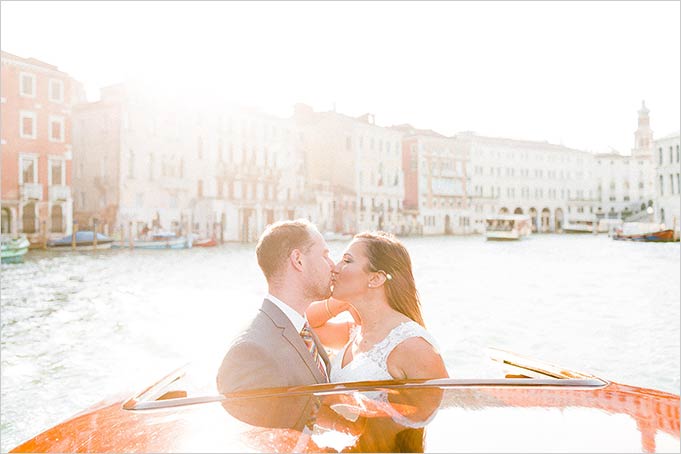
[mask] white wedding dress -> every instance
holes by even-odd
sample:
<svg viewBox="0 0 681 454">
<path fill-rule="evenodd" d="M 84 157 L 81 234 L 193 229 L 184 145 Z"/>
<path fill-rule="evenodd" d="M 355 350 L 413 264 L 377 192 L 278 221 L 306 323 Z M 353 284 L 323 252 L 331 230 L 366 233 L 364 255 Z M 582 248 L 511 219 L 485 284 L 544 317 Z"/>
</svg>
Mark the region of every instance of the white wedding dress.
<svg viewBox="0 0 681 454">
<path fill-rule="evenodd" d="M 413 321 L 404 322 L 392 329 L 384 339 L 373 346 L 370 350 L 356 354 L 351 361 L 343 367 L 342 363 L 344 355 L 359 331 L 359 326 L 351 332 L 349 341 L 331 361 L 330 383 L 382 380 L 392 380 L 393 378 L 388 371 L 387 362 L 388 356 L 399 344 L 407 339 L 415 337 L 420 337 L 430 343 L 439 353 L 439 349 L 433 337 L 420 325 Z M 434 414 L 426 421 L 415 422 L 411 421 L 400 413 L 389 403 L 386 391 L 362 393 L 367 397 L 380 404 L 381 408 L 389 414 L 394 421 L 407 427 L 422 427 L 428 423 Z M 354 409 L 345 405 L 331 407 L 348 419 L 355 421 L 360 414 L 359 408 Z"/>
</svg>

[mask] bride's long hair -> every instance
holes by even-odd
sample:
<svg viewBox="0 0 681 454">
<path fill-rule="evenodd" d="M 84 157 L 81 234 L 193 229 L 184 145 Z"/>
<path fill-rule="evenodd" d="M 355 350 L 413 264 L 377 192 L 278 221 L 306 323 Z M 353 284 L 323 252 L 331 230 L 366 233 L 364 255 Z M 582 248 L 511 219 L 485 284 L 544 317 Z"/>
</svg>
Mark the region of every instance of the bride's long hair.
<svg viewBox="0 0 681 454">
<path fill-rule="evenodd" d="M 405 315 L 425 328 L 421 310 L 421 306 L 412 271 L 411 259 L 407 250 L 403 244 L 391 234 L 381 231 L 374 232 L 364 232 L 357 234 L 354 238 L 362 241 L 366 246 L 366 252 L 369 262 L 369 271 L 374 272 L 384 271 L 388 277 L 384 283 L 384 287 L 389 305 L 395 310 Z"/>
</svg>

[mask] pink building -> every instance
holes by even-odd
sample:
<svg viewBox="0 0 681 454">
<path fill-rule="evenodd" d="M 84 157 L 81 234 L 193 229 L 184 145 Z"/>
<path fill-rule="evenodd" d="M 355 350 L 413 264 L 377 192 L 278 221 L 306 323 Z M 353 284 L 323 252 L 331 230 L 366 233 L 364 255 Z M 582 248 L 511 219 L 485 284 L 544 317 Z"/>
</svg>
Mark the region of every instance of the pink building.
<svg viewBox="0 0 681 454">
<path fill-rule="evenodd" d="M 44 235 L 70 233 L 72 214 L 71 179 L 71 106 L 84 98 L 82 86 L 67 74 L 59 70 L 54 66 L 32 58 L 26 59 L 2 51 L 1 56 L 0 113 L 1 123 L 2 173 L 1 177 L 2 233 L 14 236 L 24 233 L 32 241 L 37 241 Z"/>
</svg>

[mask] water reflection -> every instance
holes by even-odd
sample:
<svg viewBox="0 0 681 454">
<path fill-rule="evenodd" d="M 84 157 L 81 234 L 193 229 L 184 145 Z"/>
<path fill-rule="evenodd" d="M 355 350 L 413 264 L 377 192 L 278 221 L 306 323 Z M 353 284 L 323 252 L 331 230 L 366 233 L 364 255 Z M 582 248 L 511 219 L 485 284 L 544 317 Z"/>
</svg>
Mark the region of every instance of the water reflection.
<svg viewBox="0 0 681 454">
<path fill-rule="evenodd" d="M 246 397 L 232 398 L 222 403 L 227 413 L 248 424 L 262 428 L 291 429 L 305 434 L 306 450 L 315 451 L 372 452 L 424 452 L 425 426 L 433 419 L 442 400 L 443 390 L 438 388 L 392 389 L 373 391 L 340 393 L 321 396 L 307 394 L 290 396 L 262 397 L 262 391 L 253 391 L 253 397 Z M 252 430 L 248 436 L 252 444 L 258 438 Z"/>
</svg>

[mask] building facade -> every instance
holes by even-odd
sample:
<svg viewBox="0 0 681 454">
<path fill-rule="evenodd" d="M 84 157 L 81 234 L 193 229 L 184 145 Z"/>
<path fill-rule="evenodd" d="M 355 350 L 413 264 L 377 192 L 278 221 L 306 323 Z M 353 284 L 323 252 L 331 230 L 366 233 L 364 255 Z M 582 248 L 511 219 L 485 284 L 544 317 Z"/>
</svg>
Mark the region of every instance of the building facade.
<svg viewBox="0 0 681 454">
<path fill-rule="evenodd" d="M 653 162 L 653 132 L 650 126 L 650 112 L 643 101 L 638 113 L 637 128 L 634 133 L 634 145 L 629 155 L 625 155 L 615 152 L 595 154 L 595 172 L 598 202 L 597 213 L 598 217 L 620 219 L 627 221 L 650 220 L 647 210 L 654 205 L 655 191 L 654 182 L 655 170 Z"/>
<path fill-rule="evenodd" d="M 13 236 L 25 234 L 31 242 L 37 242 L 49 237 L 70 233 L 72 220 L 71 167 L 72 152 L 71 137 L 72 105 L 85 99 L 82 85 L 57 67 L 35 59 L 19 57 L 2 51 L 1 58 L 1 88 L 0 101 L 2 124 L 1 152 L 2 158 L 2 233 Z"/>
<path fill-rule="evenodd" d="M 402 165 L 405 178 L 405 190 L 403 206 L 406 220 L 406 234 L 415 233 L 429 235 L 465 234 L 471 232 L 471 216 L 468 189 L 470 185 L 470 162 L 467 147 L 460 147 L 456 138 L 447 137 L 431 130 L 420 130 L 407 125 L 393 127 L 403 133 L 402 146 Z"/>
<path fill-rule="evenodd" d="M 471 171 L 471 192 L 475 231 L 484 232 L 484 218 L 498 214 L 525 214 L 530 216 L 534 232 L 560 232 L 567 220 L 594 216 L 597 202 L 593 171 L 593 154 L 550 143 L 480 136 L 473 133 L 462 133 L 457 135 L 460 146 L 469 151 Z"/>
<path fill-rule="evenodd" d="M 279 219 L 291 219 L 304 215 L 303 189 L 304 181 L 302 154 L 292 120 L 279 118 L 220 102 L 156 92 L 152 88 L 134 84 L 122 84 L 103 89 L 100 102 L 77 106 L 74 134 L 74 165 L 76 169 L 76 217 L 84 224 L 91 225 L 95 222 L 119 238 L 138 237 L 145 228 L 187 233 L 229 241 L 254 241 L 267 224 Z"/>
<path fill-rule="evenodd" d="M 315 193 L 315 188 L 326 188 L 326 199 L 312 200 L 312 203 L 330 203 L 331 218 L 320 219 L 320 230 L 344 233 L 354 233 L 365 230 L 382 230 L 396 233 L 405 232 L 405 220 L 402 214 L 402 205 L 404 194 L 404 179 L 402 164 L 401 132 L 375 124 L 373 115 L 368 114 L 355 118 L 334 112 L 314 112 L 309 106 L 297 104 L 294 117 L 302 138 L 305 155 L 305 175 L 310 194 Z"/>
<path fill-rule="evenodd" d="M 653 158 L 655 162 L 655 190 L 656 194 L 654 208 L 656 221 L 666 225 L 665 226 L 679 232 L 681 225 L 681 198 L 680 194 L 681 186 L 680 134 L 677 132 L 654 141 L 653 150 Z"/>
</svg>

